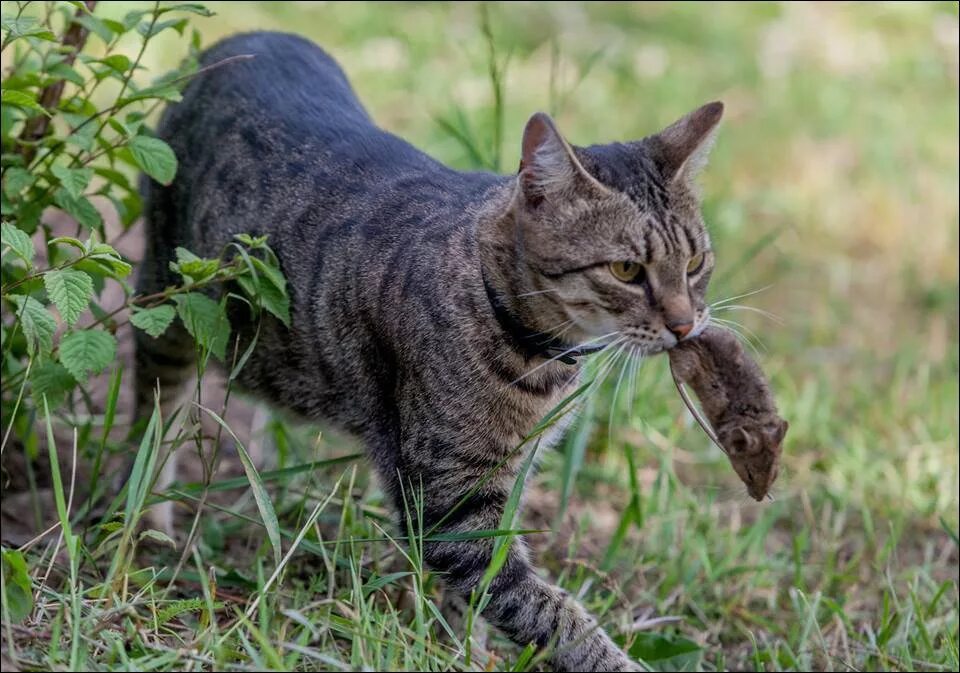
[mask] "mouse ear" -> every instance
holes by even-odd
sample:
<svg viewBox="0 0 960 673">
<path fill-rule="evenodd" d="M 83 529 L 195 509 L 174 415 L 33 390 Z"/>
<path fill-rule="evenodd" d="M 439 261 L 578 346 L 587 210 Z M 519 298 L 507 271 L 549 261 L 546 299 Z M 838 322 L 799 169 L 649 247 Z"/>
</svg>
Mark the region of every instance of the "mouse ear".
<svg viewBox="0 0 960 673">
<path fill-rule="evenodd" d="M 776 445 L 781 444 L 789 427 L 789 423 L 785 419 L 780 419 L 780 421 L 772 432 L 772 438 Z"/>
<path fill-rule="evenodd" d="M 737 427 L 732 431 L 728 449 L 731 455 L 737 456 L 749 453 L 752 448 L 755 441 L 754 437 L 741 427 Z"/>
</svg>

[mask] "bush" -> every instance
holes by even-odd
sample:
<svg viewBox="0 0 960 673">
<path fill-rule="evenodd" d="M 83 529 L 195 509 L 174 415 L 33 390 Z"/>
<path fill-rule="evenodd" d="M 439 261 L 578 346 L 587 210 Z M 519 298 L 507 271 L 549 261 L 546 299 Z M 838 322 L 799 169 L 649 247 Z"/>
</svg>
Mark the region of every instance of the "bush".
<svg viewBox="0 0 960 673">
<path fill-rule="evenodd" d="M 216 259 L 203 259 L 179 249 L 175 266 L 183 282 L 151 296 L 137 296 L 128 281 L 132 266 L 111 244 L 137 221 L 142 209 L 135 177 L 138 170 L 163 185 L 174 180 L 178 161 L 168 144 L 150 134 L 147 122 L 163 104 L 180 100 L 182 89 L 197 70 L 198 32 L 191 32 L 189 54 L 179 68 L 147 82 L 142 58 L 151 41 L 166 30 L 184 35 L 191 15 L 210 16 L 211 12 L 198 4 L 153 5 L 151 9 L 131 11 L 119 21 L 94 15 L 95 2 L 20 3 L 14 13 L 2 15 L 2 53 L 9 66 L 2 75 L 2 324 L 0 328 L 4 449 L 12 434 L 34 460 L 37 456 L 37 421 L 89 399 L 86 388 L 94 378 L 112 369 L 119 384 L 116 331 L 125 320 L 156 338 L 179 316 L 196 340 L 204 362 L 209 353 L 223 360 L 229 334 L 224 308 L 229 297 L 247 302 L 255 312 L 262 308 L 287 321 L 286 285 L 265 239 L 240 236 Z M 56 235 L 47 218 L 58 208 L 77 224 L 73 236 Z M 108 283 L 120 284 L 125 300 L 118 308 L 101 306 L 101 294 Z M 225 293 L 218 303 L 205 290 L 227 280 L 235 281 L 246 297 Z M 113 209 L 120 226 L 107 229 L 95 201 Z M 118 46 L 127 35 L 139 40 L 133 60 L 119 51 Z M 90 436 L 90 420 L 80 427 L 80 438 Z M 102 432 L 105 439 L 112 421 L 110 412 Z M 77 414 L 63 415 L 75 426 Z"/>
</svg>

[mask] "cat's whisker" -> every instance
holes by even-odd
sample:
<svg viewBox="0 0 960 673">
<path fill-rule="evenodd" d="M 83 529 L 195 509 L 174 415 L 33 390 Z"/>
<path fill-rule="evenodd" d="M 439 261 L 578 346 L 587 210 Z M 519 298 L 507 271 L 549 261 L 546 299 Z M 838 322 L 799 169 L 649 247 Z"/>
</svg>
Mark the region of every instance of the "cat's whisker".
<svg viewBox="0 0 960 673">
<path fill-rule="evenodd" d="M 573 320 L 569 319 L 549 328 L 540 331 L 546 337 L 542 340 L 537 342 L 537 345 L 543 345 L 560 338 L 562 334 L 572 328 L 575 324 Z M 553 333 L 558 329 L 562 330 L 558 333 Z"/>
<path fill-rule="evenodd" d="M 754 342 L 740 330 L 735 323 L 731 324 L 729 321 L 711 316 L 709 322 L 719 328 L 727 331 L 735 335 L 740 341 L 751 349 L 756 354 L 760 354 Z"/>
<path fill-rule="evenodd" d="M 785 324 L 785 321 L 779 316 L 769 311 L 754 307 L 737 304 L 728 304 L 712 310 L 719 312 L 722 311 L 728 311 L 737 310 L 754 312 L 763 316 L 781 325 Z"/>
<path fill-rule="evenodd" d="M 720 321 L 721 322 L 736 327 L 740 329 L 754 339 L 765 351 L 766 349 L 765 345 L 762 339 L 751 329 L 742 323 L 728 318 L 720 318 L 712 317 L 711 319 Z"/>
<path fill-rule="evenodd" d="M 514 298 L 522 298 L 548 293 L 559 292 L 559 289 L 543 289 L 545 290 L 540 290 L 522 293 L 514 296 Z"/>
<path fill-rule="evenodd" d="M 535 373 L 542 368 L 572 352 L 576 351 L 603 339 L 616 335 L 619 332 L 613 332 L 596 337 L 574 346 L 555 356 L 514 380 L 509 385 L 513 385 Z"/>
<path fill-rule="evenodd" d="M 620 370 L 611 403 L 608 421 L 608 431 L 607 436 L 608 446 L 611 441 L 613 434 L 613 430 L 614 426 L 613 422 L 617 409 L 617 405 L 620 388 L 623 382 L 624 376 L 630 364 L 630 354 L 623 350 L 626 355 L 626 359 L 621 362 L 620 366 Z"/>
<path fill-rule="evenodd" d="M 710 308 L 721 306 L 735 300 L 754 295 L 764 291 L 773 287 L 773 285 L 771 284 L 761 288 L 738 295 L 729 297 L 713 302 L 709 304 Z"/>
<path fill-rule="evenodd" d="M 639 346 L 634 346 L 631 355 L 630 372 L 628 378 L 628 386 L 627 390 L 628 400 L 628 407 L 627 420 L 632 421 L 636 387 L 636 380 L 643 357 Z"/>
<path fill-rule="evenodd" d="M 595 393 L 603 383 L 622 353 L 623 348 L 623 344 L 626 340 L 626 336 L 616 341 L 620 344 L 616 351 L 600 364 L 596 374 L 595 375 L 584 395 L 585 398 Z"/>
</svg>

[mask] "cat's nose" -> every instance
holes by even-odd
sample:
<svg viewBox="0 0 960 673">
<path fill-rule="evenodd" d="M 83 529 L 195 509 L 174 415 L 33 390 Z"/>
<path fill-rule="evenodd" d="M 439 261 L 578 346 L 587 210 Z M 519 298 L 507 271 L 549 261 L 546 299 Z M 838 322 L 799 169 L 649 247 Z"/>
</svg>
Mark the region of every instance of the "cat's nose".
<svg viewBox="0 0 960 673">
<path fill-rule="evenodd" d="M 695 325 L 692 321 L 676 321 L 667 324 L 666 327 L 679 340 L 681 340 L 688 335 Z"/>
</svg>

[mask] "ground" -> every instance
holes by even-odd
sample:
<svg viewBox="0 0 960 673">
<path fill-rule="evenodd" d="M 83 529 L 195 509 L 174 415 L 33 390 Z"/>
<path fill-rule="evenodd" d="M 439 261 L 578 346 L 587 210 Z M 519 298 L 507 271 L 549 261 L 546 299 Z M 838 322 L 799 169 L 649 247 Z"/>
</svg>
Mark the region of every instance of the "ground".
<svg viewBox="0 0 960 673">
<path fill-rule="evenodd" d="M 206 43 L 239 30 L 271 28 L 300 32 L 324 45 L 343 65 L 361 98 L 382 125 L 456 167 L 515 167 L 523 121 L 538 108 L 551 112 L 570 141 L 579 144 L 640 138 L 708 100 L 722 99 L 728 110 L 703 182 L 704 210 L 719 258 L 710 300 L 755 292 L 735 302 L 774 314 L 776 321 L 749 310 L 723 312 L 749 329 L 790 429 L 775 501 L 757 504 L 747 498 L 730 467 L 691 421 L 671 386 L 664 358 L 649 360 L 638 373 L 632 400 L 609 385 L 562 450 L 546 455 L 533 482 L 524 520 L 543 570 L 581 600 L 655 669 L 754 670 L 956 670 L 958 663 L 958 331 L 958 12 L 956 3 L 849 4 L 517 3 L 489 5 L 489 26 L 502 76 L 503 124 L 496 122 L 481 4 L 211 3 L 219 17 L 195 22 Z M 443 670 L 478 667 L 440 632 L 438 585 L 396 536 L 382 494 L 350 441 L 274 416 L 266 425 L 267 471 L 328 460 L 316 471 L 264 472 L 263 478 L 278 515 L 284 559 L 279 568 L 246 477 L 212 493 L 198 521 L 199 544 L 186 554 L 150 540 L 120 569 L 111 595 L 98 593 L 114 549 L 92 537 L 79 582 L 70 582 L 55 531 L 28 547 L 37 582 L 49 572 L 32 619 L 4 629 L 4 670 L 84 662 L 87 667 Z M 19 545 L 43 530 L 48 465 L 39 464 L 34 489 L 4 492 L 3 542 Z M 502 671 L 538 665 L 500 637 L 490 639 L 491 665 Z M 234 395 L 226 419 L 246 445 L 253 408 Z M 222 441 L 223 471 L 209 478 L 213 485 L 239 475 L 234 439 Z M 173 65 L 185 48 L 182 40 L 148 53 L 152 70 Z M 201 489 L 186 487 L 179 522 L 188 530 Z M 70 427 L 60 419 L 61 470 L 72 465 Z M 120 246 L 133 259 L 140 257 L 137 229 Z M 205 399 L 223 388 L 208 380 Z M 128 339 L 124 382 L 130 384 Z"/>
</svg>

